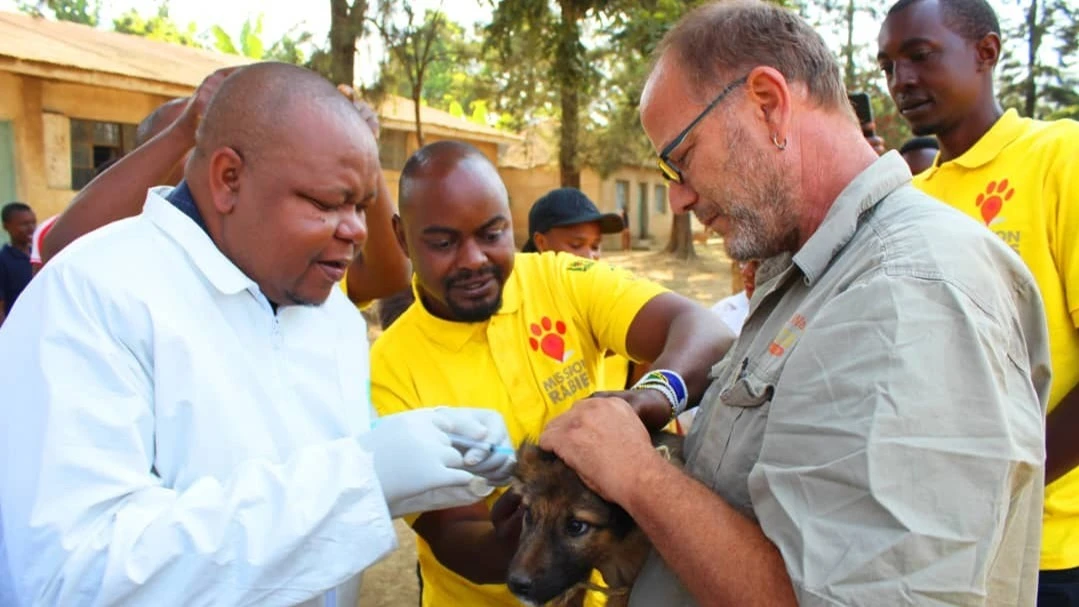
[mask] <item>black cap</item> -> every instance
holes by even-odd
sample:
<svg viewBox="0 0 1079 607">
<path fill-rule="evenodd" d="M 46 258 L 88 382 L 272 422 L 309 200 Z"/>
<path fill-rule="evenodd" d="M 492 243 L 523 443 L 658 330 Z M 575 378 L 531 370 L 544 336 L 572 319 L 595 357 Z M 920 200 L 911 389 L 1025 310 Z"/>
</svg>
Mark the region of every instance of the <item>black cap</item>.
<svg viewBox="0 0 1079 607">
<path fill-rule="evenodd" d="M 531 237 L 536 233 L 545 233 L 551 229 L 557 227 L 593 222 L 598 222 L 602 233 L 606 234 L 622 232 L 624 225 L 622 217 L 615 213 L 601 213 L 595 205 L 583 192 L 575 188 L 560 188 L 551 191 L 540 198 L 534 203 L 529 213 L 528 229 L 529 237 L 523 249 L 526 253 L 538 251 Z"/>
</svg>

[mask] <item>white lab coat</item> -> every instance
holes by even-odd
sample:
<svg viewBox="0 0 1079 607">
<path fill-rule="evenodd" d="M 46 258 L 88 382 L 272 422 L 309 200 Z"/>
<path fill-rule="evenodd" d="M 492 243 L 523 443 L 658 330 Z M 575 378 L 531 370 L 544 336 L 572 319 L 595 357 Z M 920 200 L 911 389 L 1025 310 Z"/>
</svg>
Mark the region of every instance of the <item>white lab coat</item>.
<svg viewBox="0 0 1079 607">
<path fill-rule="evenodd" d="M 368 357 L 364 320 L 336 288 L 324 306 L 272 308 L 254 283 L 233 265 L 192 220 L 162 198 L 167 188 L 151 191 L 142 215 L 110 225 L 75 242 L 44 269 L 27 288 L 0 333 L 0 444 L 0 513 L 7 564 L 0 557 L 0 585 L 15 584 L 23 604 L 52 605 L 355 605 L 361 571 L 395 548 L 395 534 L 370 456 L 352 437 L 370 428 Z"/>
</svg>

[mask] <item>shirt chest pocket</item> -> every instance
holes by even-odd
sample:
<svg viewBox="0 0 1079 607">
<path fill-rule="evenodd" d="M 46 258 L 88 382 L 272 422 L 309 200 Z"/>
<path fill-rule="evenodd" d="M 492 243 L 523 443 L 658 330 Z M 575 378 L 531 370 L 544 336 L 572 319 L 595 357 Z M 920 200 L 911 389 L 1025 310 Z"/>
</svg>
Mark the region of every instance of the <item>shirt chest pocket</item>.
<svg viewBox="0 0 1079 607">
<path fill-rule="evenodd" d="M 715 382 L 701 403 L 706 407 L 700 420 L 694 422 L 688 455 L 688 467 L 691 473 L 742 513 L 752 517 L 752 506 L 748 492 L 747 478 L 759 456 L 772 398 L 775 390 L 775 378 L 772 373 L 761 373 L 750 364 L 745 364 L 736 372 L 728 374 L 726 379 Z"/>
</svg>

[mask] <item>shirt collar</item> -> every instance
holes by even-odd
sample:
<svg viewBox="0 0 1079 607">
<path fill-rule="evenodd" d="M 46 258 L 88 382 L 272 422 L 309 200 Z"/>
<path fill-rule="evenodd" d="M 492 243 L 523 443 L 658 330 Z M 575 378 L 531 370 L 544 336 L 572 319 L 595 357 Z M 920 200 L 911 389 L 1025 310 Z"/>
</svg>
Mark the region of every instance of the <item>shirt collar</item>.
<svg viewBox="0 0 1079 607">
<path fill-rule="evenodd" d="M 1023 134 L 1025 129 L 1024 120 L 1014 109 L 1008 109 L 973 146 L 957 158 L 942 164 L 946 165 L 952 163 L 968 169 L 976 169 L 992 161 L 1010 144 Z M 926 170 L 924 178 L 930 180 L 942 165 L 935 163 L 932 167 Z"/>
<path fill-rule="evenodd" d="M 453 351 L 458 351 L 468 342 L 473 339 L 479 339 L 486 334 L 486 329 L 491 320 L 471 323 L 445 320 L 432 315 L 423 304 L 419 291 L 417 277 L 413 274 L 412 285 L 415 302 L 405 313 L 413 318 L 423 335 L 442 346 Z M 501 305 L 495 316 L 511 315 L 518 311 L 521 304 L 520 288 L 516 280 L 517 274 L 515 269 L 504 285 Z"/>
<path fill-rule="evenodd" d="M 863 214 L 896 189 L 910 182 L 912 178 L 909 168 L 899 153 L 893 150 L 880 157 L 851 181 L 835 200 L 821 224 L 801 249 L 794 254 L 793 261 L 803 272 L 807 285 L 812 285 L 824 272 L 834 257 L 853 237 Z"/>
<path fill-rule="evenodd" d="M 224 294 L 231 295 L 246 290 L 261 293 L 256 283 L 249 278 L 224 255 L 212 240 L 185 184 L 181 182 L 177 188 L 162 186 L 152 188 L 148 193 L 143 214 L 176 242 L 187 254 L 192 262 L 214 287 Z"/>
</svg>

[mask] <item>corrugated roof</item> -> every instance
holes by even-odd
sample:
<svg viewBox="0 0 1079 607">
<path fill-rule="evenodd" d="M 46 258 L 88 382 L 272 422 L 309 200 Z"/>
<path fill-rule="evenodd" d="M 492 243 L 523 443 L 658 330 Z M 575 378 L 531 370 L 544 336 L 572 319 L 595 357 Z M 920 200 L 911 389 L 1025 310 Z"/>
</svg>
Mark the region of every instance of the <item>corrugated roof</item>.
<svg viewBox="0 0 1079 607">
<path fill-rule="evenodd" d="M 43 75 L 41 70 L 58 79 L 64 79 L 65 72 L 72 69 L 116 76 L 143 82 L 178 86 L 189 89 L 195 88 L 208 73 L 223 67 L 251 62 L 247 58 L 156 41 L 136 36 L 101 30 L 73 23 L 56 21 L 16 13 L 0 12 L 0 58 L 6 59 L 4 67 L 11 71 Z"/>
<path fill-rule="evenodd" d="M 432 107 L 421 105 L 420 111 L 425 133 L 445 137 L 459 137 L 466 136 L 471 139 L 501 143 L 511 143 L 524 140 L 521 136 L 470 121 Z M 388 95 L 377 108 L 382 127 L 415 132 L 414 104 L 412 100 L 398 96 Z"/>
</svg>

